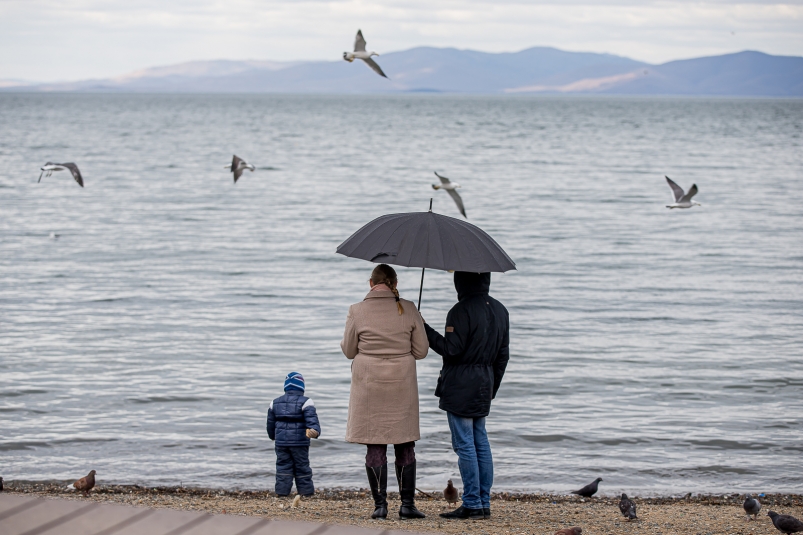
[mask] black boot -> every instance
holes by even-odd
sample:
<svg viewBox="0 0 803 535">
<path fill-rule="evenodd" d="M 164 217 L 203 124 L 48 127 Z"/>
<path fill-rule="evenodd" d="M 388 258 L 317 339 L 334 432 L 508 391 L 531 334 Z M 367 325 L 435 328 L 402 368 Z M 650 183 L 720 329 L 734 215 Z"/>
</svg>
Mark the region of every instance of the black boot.
<svg viewBox="0 0 803 535">
<path fill-rule="evenodd" d="M 401 501 L 401 505 L 399 511 L 399 517 L 402 519 L 422 519 L 426 516 L 415 507 L 416 477 L 416 463 L 415 461 L 409 465 L 402 467 L 395 465 L 396 473 L 399 486 L 399 490 Z"/>
<path fill-rule="evenodd" d="M 388 513 L 387 504 L 387 462 L 379 467 L 370 467 L 366 465 L 366 470 L 375 504 L 375 509 L 371 517 L 373 519 L 385 519 Z"/>
</svg>

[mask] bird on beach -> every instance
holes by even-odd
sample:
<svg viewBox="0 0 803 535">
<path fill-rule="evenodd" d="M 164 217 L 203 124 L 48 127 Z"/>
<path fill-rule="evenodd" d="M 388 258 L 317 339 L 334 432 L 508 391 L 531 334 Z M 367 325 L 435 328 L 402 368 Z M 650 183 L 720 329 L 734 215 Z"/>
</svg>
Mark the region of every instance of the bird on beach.
<svg viewBox="0 0 803 535">
<path fill-rule="evenodd" d="M 446 177 L 440 175 L 436 172 L 433 173 L 441 180 L 441 184 L 432 184 L 433 189 L 437 190 L 442 189 L 446 191 L 452 198 L 456 204 L 461 214 L 467 219 L 467 217 L 462 199 L 455 189 L 460 188 L 460 184 L 451 181 Z"/>
<path fill-rule="evenodd" d="M 581 535 L 582 533 L 582 528 L 578 527 L 573 527 L 571 528 L 570 528 L 563 529 L 556 531 L 554 535 Z"/>
<path fill-rule="evenodd" d="M 373 70 L 382 77 L 388 78 L 377 63 L 370 58 L 373 56 L 379 56 L 379 54 L 373 51 L 369 52 L 366 51 L 366 42 L 360 29 L 358 31 L 355 38 L 354 48 L 354 52 L 343 52 L 343 58 L 344 60 L 351 63 L 356 59 L 361 59 Z"/>
<path fill-rule="evenodd" d="M 690 208 L 695 205 L 700 206 L 702 204 L 690 200 L 699 192 L 696 184 L 693 184 L 687 193 L 678 185 L 667 176 L 665 178 L 673 192 L 675 203 L 666 207 L 671 209 L 676 208 Z"/>
<path fill-rule="evenodd" d="M 743 508 L 747 514 L 747 519 L 750 520 L 750 515 L 754 515 L 752 520 L 757 520 L 757 514 L 760 512 L 761 506 L 760 502 L 756 499 L 752 497 L 752 495 L 748 494 L 743 504 Z"/>
<path fill-rule="evenodd" d="M 72 484 L 66 488 L 70 490 L 75 490 L 82 491 L 86 497 L 88 496 L 90 491 L 95 485 L 95 477 L 96 471 L 92 469 L 87 476 L 83 477 L 76 481 Z"/>
<path fill-rule="evenodd" d="M 598 490 L 598 486 L 599 482 L 603 481 L 602 478 L 597 478 L 591 483 L 587 485 L 576 491 L 572 491 L 571 494 L 575 494 L 587 498 L 593 496 Z"/>
<path fill-rule="evenodd" d="M 778 530 L 787 535 L 795 533 L 803 532 L 803 522 L 790 515 L 783 515 L 779 514 L 774 511 L 769 511 L 767 515 L 771 518 L 774 525 Z"/>
<path fill-rule="evenodd" d="M 53 172 L 65 170 L 69 170 L 77 183 L 82 187 L 84 187 L 82 176 L 76 164 L 71 162 L 65 163 L 58 163 L 48 162 L 40 168 L 41 172 L 37 183 L 41 182 L 42 176 L 46 174 L 47 178 L 51 176 Z"/>
<path fill-rule="evenodd" d="M 634 502 L 628 498 L 628 497 L 624 492 L 621 496 L 621 499 L 619 503 L 619 508 L 624 517 L 630 520 L 637 519 L 636 510 L 636 506 Z"/>
<path fill-rule="evenodd" d="M 458 494 L 458 490 L 454 487 L 451 478 L 447 482 L 447 487 L 444 489 L 443 494 L 444 498 L 447 502 L 447 504 L 452 505 L 456 504 L 459 498 Z"/>
<path fill-rule="evenodd" d="M 233 157 L 231 165 L 224 166 L 225 169 L 229 169 L 233 174 L 234 182 L 236 184 L 238 180 L 243 173 L 245 169 L 249 169 L 252 173 L 256 167 L 235 155 Z"/>
</svg>

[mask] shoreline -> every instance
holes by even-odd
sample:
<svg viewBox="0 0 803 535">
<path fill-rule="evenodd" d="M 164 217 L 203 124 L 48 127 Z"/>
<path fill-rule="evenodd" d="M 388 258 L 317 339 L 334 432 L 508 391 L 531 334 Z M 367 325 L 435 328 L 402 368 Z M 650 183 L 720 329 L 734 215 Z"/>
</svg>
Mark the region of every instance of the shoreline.
<svg viewBox="0 0 803 535">
<path fill-rule="evenodd" d="M 630 496 L 637 504 L 639 520 L 630 522 L 624 519 L 618 509 L 618 497 L 603 496 L 585 499 L 572 495 L 500 492 L 492 495 L 492 519 L 477 521 L 450 521 L 439 518 L 438 513 L 448 510 L 445 501 L 433 492 L 431 498 L 417 493 L 416 505 L 427 515 L 427 519 L 399 521 L 396 514 L 399 504 L 398 492 L 388 492 L 389 515 L 387 520 L 370 520 L 373 504 L 370 491 L 329 488 L 318 489 L 313 497 L 302 499 L 298 507 L 292 507 L 294 495 L 278 498 L 273 491 L 233 490 L 190 487 L 145 487 L 137 485 L 98 485 L 88 497 L 65 489 L 68 482 L 38 482 L 6 481 L 4 493 L 37 495 L 42 497 L 116 503 L 137 506 L 200 511 L 216 514 L 229 514 L 399 530 L 413 530 L 423 532 L 497 534 L 550 534 L 567 527 L 581 526 L 585 535 L 636 535 L 653 534 L 712 535 L 722 533 L 730 535 L 754 535 L 778 533 L 765 513 L 771 509 L 803 518 L 803 494 L 771 494 L 760 498 L 762 509 L 757 521 L 746 521 L 742 507 L 743 495 L 735 494 L 674 497 L 646 497 Z"/>
</svg>

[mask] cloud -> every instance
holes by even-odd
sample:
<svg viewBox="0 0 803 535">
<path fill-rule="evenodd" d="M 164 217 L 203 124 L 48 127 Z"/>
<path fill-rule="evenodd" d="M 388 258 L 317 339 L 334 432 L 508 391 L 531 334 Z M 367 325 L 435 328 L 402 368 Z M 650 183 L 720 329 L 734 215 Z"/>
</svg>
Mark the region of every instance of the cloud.
<svg viewBox="0 0 803 535">
<path fill-rule="evenodd" d="M 0 77 L 48 81 L 117 75 L 140 68 L 199 59 L 258 59 L 273 60 L 338 59 L 341 52 L 349 48 L 356 28 L 362 28 L 371 47 L 382 53 L 424 45 L 479 49 L 487 51 L 514 51 L 533 46 L 553 46 L 564 49 L 615 53 L 654 63 L 675 59 L 750 49 L 785 55 L 803 55 L 803 0 L 783 3 L 759 0 L 751 2 L 705 1 L 606 1 L 433 0 L 227 0 L 143 0 L 138 2 L 101 0 L 0 0 Z"/>
</svg>

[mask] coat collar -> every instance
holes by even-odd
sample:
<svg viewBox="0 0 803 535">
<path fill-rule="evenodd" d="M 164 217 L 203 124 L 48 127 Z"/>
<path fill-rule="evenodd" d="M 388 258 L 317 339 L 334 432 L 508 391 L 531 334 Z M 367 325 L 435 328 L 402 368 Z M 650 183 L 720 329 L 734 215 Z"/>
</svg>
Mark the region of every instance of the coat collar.
<svg viewBox="0 0 803 535">
<path fill-rule="evenodd" d="M 395 298 L 394 292 L 390 291 L 379 290 L 377 291 L 369 291 L 364 300 L 372 299 L 377 298 Z"/>
</svg>

